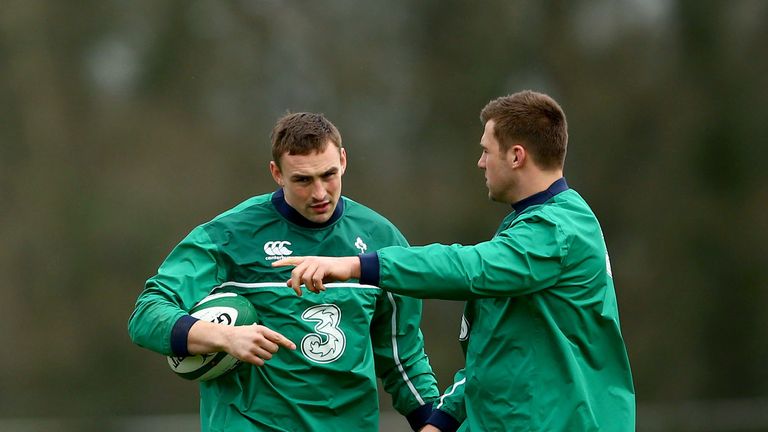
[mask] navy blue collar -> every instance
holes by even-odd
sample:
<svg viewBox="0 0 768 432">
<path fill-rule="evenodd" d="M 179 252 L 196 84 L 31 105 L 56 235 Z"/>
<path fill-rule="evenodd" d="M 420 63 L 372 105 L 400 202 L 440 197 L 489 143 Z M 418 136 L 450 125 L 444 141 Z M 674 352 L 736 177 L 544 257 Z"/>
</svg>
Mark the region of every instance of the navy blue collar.
<svg viewBox="0 0 768 432">
<path fill-rule="evenodd" d="M 562 177 L 556 181 L 545 190 L 532 195 L 517 202 L 512 204 L 513 209 L 519 214 L 530 206 L 542 204 L 548 201 L 556 195 L 569 189 L 565 178 Z"/>
<path fill-rule="evenodd" d="M 344 204 L 343 196 L 342 198 L 340 195 L 338 203 L 331 217 L 326 222 L 318 223 L 308 220 L 286 202 L 284 194 L 284 190 L 281 188 L 274 192 L 271 199 L 273 205 L 279 214 L 289 221 L 302 227 L 309 228 L 324 228 L 334 223 L 340 218 L 343 212 Z"/>
</svg>

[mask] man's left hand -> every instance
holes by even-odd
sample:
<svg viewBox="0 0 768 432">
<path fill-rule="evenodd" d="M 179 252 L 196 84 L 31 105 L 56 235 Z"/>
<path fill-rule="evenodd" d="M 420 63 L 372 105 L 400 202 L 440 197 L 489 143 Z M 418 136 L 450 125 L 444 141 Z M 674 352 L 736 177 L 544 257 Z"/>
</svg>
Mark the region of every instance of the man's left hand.
<svg viewBox="0 0 768 432">
<path fill-rule="evenodd" d="M 355 256 L 345 257 L 324 257 L 308 256 L 306 257 L 291 257 L 282 259 L 272 263 L 272 267 L 295 266 L 291 273 L 291 278 L 287 281 L 287 285 L 292 288 L 300 296 L 302 295 L 301 286 L 303 284 L 311 291 L 317 293 L 325 290 L 324 283 L 336 281 L 343 281 L 354 278 L 359 278 L 360 274 L 360 262 L 359 258 Z"/>
</svg>

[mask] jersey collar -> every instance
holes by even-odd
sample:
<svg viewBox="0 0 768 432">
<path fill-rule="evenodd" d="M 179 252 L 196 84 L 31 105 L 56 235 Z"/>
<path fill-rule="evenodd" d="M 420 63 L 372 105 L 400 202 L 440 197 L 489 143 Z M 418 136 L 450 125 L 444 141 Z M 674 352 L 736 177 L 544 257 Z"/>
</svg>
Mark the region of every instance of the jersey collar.
<svg viewBox="0 0 768 432">
<path fill-rule="evenodd" d="M 528 208 L 534 205 L 539 205 L 545 203 L 556 195 L 564 191 L 570 189 L 565 178 L 562 177 L 556 181 L 545 190 L 537 193 L 512 204 L 512 206 L 516 213 L 519 214 Z"/>
<path fill-rule="evenodd" d="M 324 228 L 331 225 L 340 218 L 343 212 L 344 204 L 344 199 L 340 196 L 336 207 L 331 217 L 326 221 L 321 223 L 317 223 L 309 220 L 302 216 L 299 212 L 289 205 L 285 199 L 284 190 L 281 188 L 274 192 L 271 199 L 273 205 L 279 214 L 289 221 L 302 227 L 309 228 Z"/>
</svg>

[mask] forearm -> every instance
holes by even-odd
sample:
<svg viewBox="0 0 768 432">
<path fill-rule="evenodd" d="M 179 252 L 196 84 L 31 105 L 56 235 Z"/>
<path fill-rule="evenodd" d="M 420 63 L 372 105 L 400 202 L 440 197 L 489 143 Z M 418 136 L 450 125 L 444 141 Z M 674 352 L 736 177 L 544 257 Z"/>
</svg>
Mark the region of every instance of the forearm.
<svg viewBox="0 0 768 432">
<path fill-rule="evenodd" d="M 187 335 L 187 348 L 190 354 L 205 354 L 214 352 L 227 351 L 229 348 L 229 342 L 231 339 L 231 332 L 233 327 L 200 320 L 199 320 L 191 326 Z"/>
<path fill-rule="evenodd" d="M 157 274 L 148 280 L 137 300 L 135 309 L 129 320 L 128 329 L 132 340 L 138 345 L 165 355 L 185 355 L 187 342 L 186 336 L 192 322 L 189 318 L 187 311 L 193 307 L 195 303 L 207 295 L 211 288 L 222 282 L 219 278 L 220 270 L 215 257 L 215 247 L 203 229 L 198 227 L 176 246 L 160 267 Z"/>
<path fill-rule="evenodd" d="M 368 255 L 362 256 L 361 282 L 377 285 L 388 291 L 417 298 L 433 298 L 451 300 L 466 300 L 489 297 L 525 295 L 552 286 L 561 272 L 561 245 L 555 241 L 545 244 L 537 244 L 532 241 L 522 241 L 506 236 L 498 236 L 493 240 L 469 246 L 435 244 L 411 248 L 390 247 L 379 250 L 375 261 Z"/>
<path fill-rule="evenodd" d="M 464 368 L 455 374 L 454 383 L 439 399 L 439 401 L 435 404 L 435 408 L 426 422 L 436 429 L 425 429 L 428 430 L 439 430 L 445 432 L 454 432 L 459 428 L 463 420 L 466 419 L 466 413 L 464 401 L 464 389 L 465 377 Z"/>
<path fill-rule="evenodd" d="M 282 347 L 291 350 L 295 350 L 295 344 L 279 333 L 257 324 L 238 326 L 232 326 L 199 320 L 190 327 L 187 338 L 187 347 L 190 354 L 205 354 L 215 352 L 226 352 L 240 360 L 260 366 Z"/>
<path fill-rule="evenodd" d="M 467 273 L 467 266 L 462 264 L 459 254 L 466 251 L 459 252 L 456 247 L 435 244 L 427 246 L 405 248 L 397 247 L 385 248 L 375 253 L 365 254 L 360 257 L 361 265 L 360 283 L 376 285 L 390 292 L 417 298 L 435 298 L 451 300 L 464 300 L 478 296 L 471 289 L 470 277 Z"/>
<path fill-rule="evenodd" d="M 157 293 L 148 292 L 143 294 L 138 300 L 134 311 L 129 319 L 128 326 L 129 336 L 134 343 L 140 346 L 164 355 L 174 355 L 171 342 L 171 335 L 176 324 L 181 317 L 187 313 Z"/>
</svg>

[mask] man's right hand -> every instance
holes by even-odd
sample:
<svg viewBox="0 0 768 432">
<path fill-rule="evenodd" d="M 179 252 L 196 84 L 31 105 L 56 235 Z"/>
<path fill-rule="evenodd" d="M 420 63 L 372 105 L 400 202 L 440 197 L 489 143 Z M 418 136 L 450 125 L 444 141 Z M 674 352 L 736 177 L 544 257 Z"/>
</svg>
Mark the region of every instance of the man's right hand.
<svg viewBox="0 0 768 432">
<path fill-rule="evenodd" d="M 188 349 L 191 354 L 201 354 L 224 351 L 245 362 L 260 366 L 282 347 L 293 350 L 297 347 L 294 343 L 281 334 L 264 326 L 256 324 L 245 326 L 229 326 L 200 320 L 193 324 L 188 334 Z"/>
</svg>

